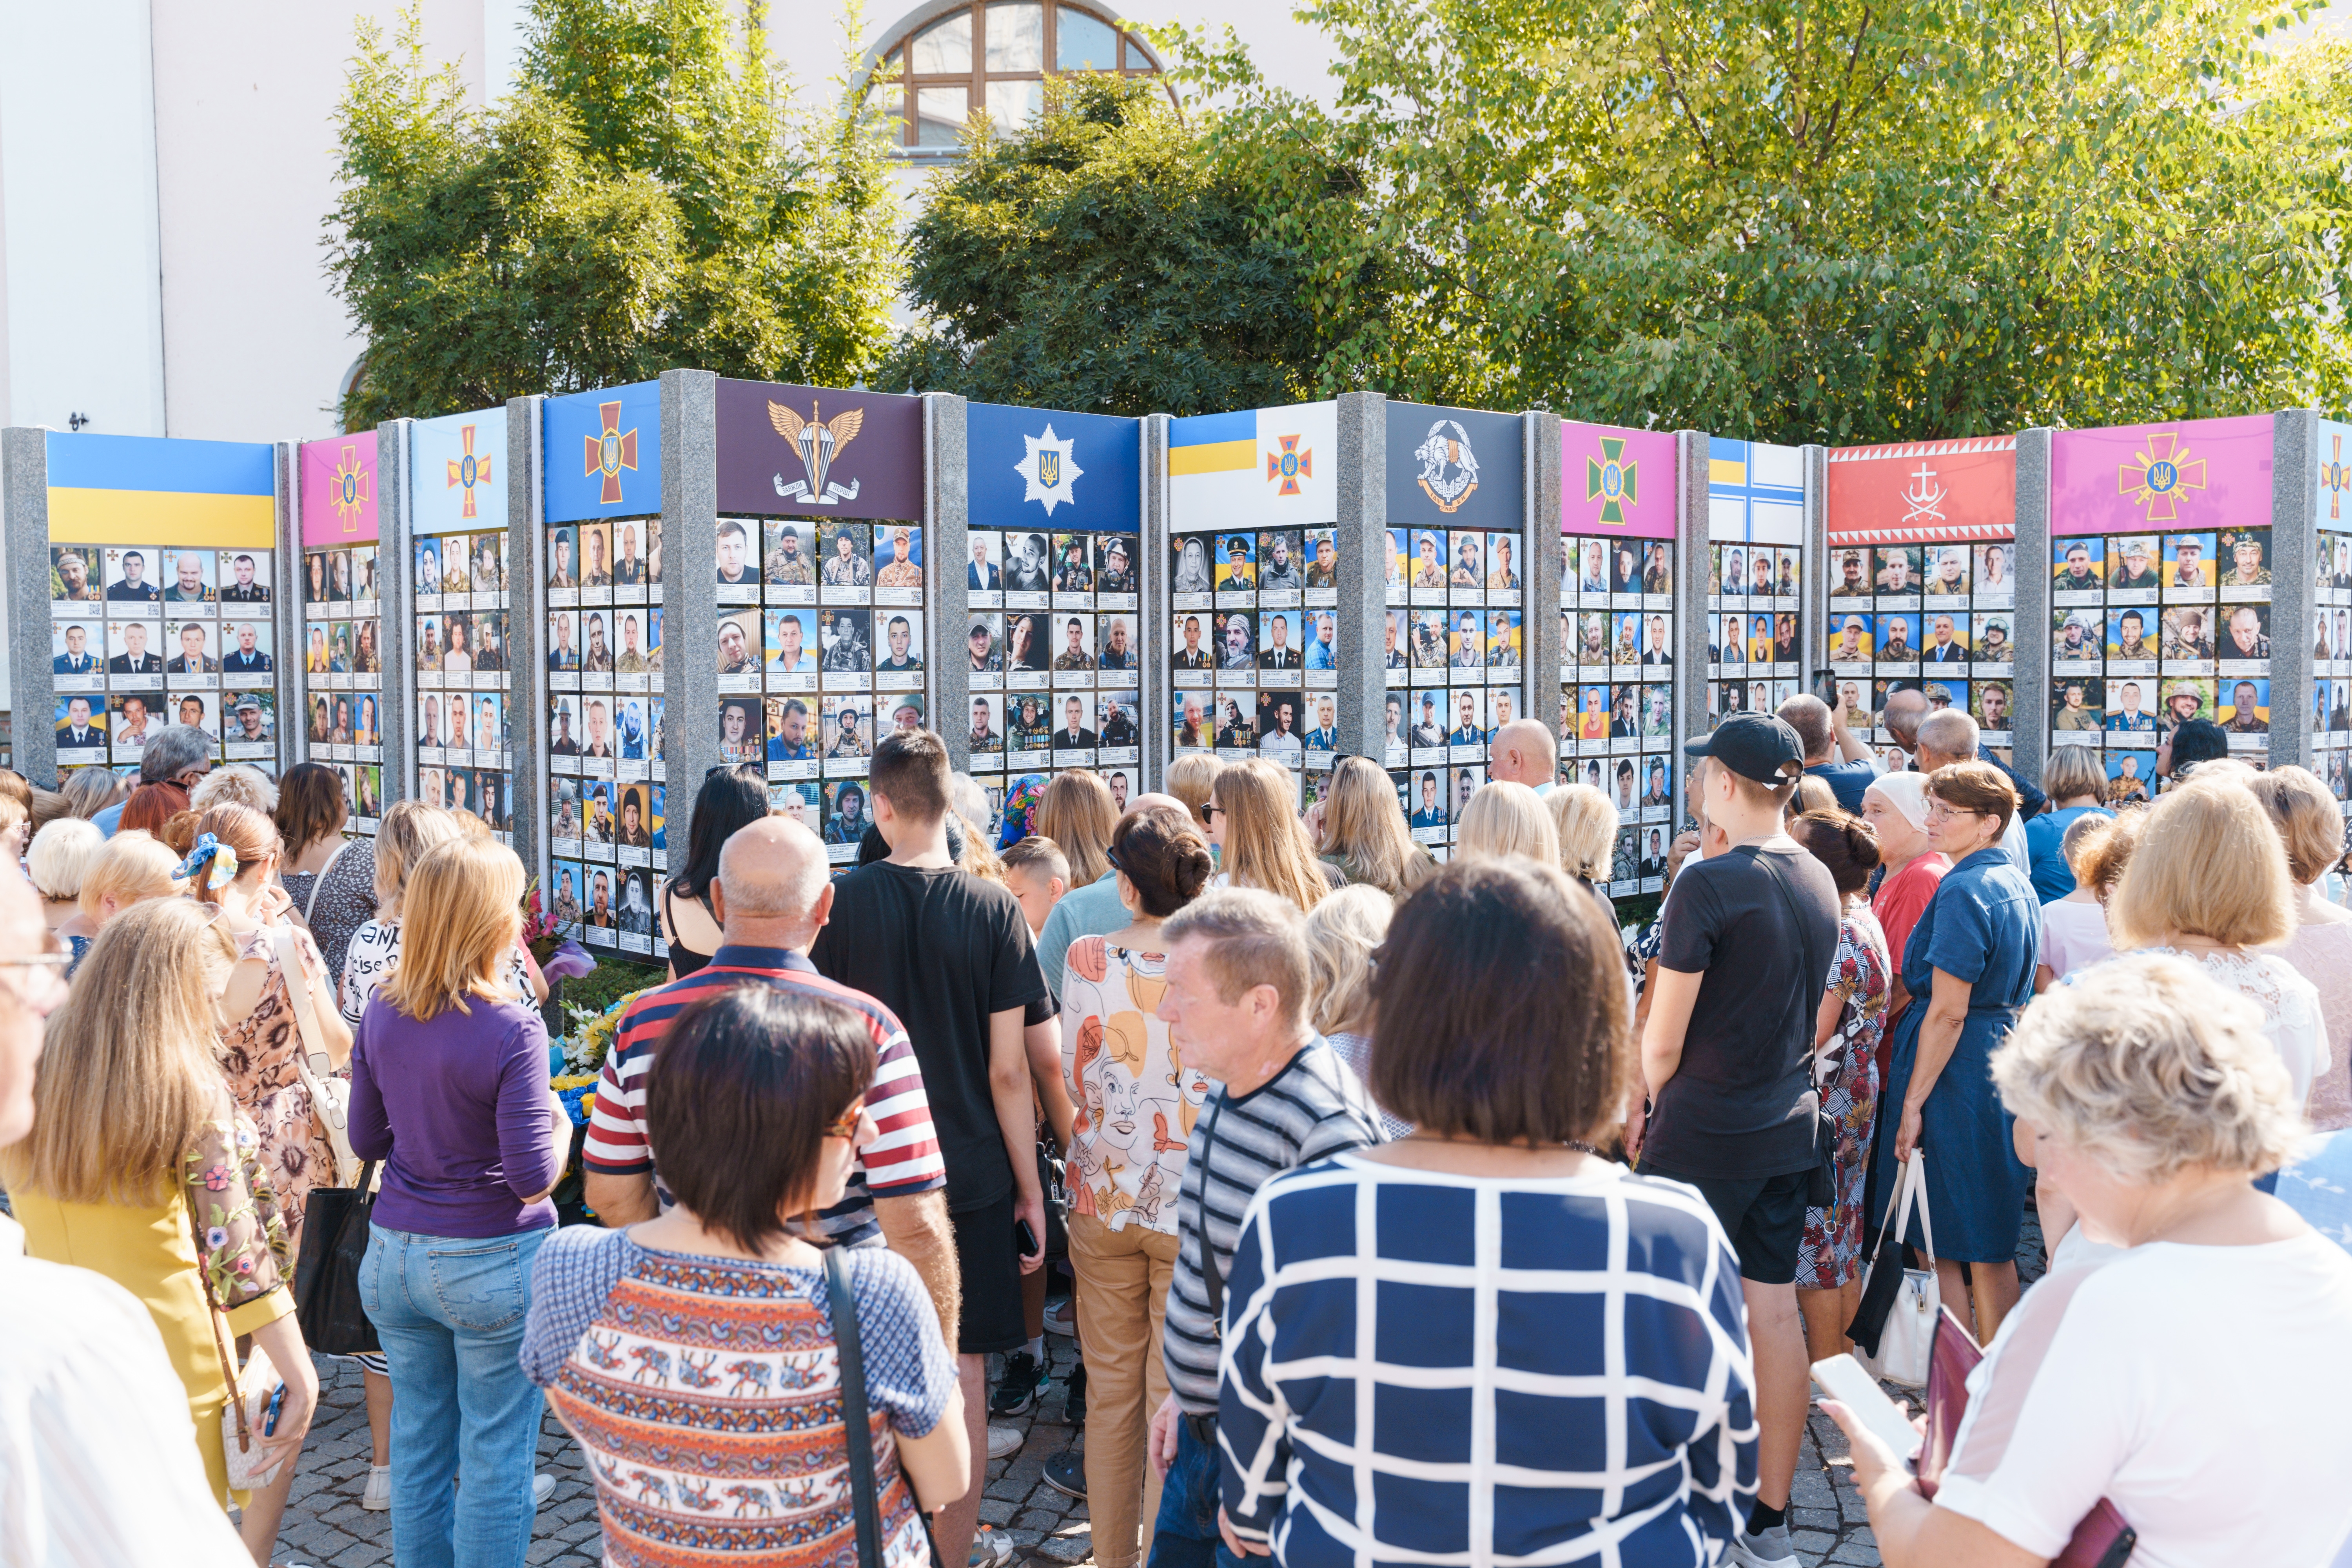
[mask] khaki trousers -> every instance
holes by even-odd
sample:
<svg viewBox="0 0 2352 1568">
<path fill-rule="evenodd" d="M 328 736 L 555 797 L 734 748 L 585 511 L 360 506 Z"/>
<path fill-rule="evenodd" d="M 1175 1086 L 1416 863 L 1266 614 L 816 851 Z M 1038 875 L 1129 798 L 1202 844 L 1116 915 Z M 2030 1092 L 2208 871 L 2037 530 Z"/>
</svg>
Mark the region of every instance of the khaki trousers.
<svg viewBox="0 0 2352 1568">
<path fill-rule="evenodd" d="M 1161 1488 L 1147 1464 L 1148 1420 L 1169 1393 L 1161 1350 L 1165 1303 L 1178 1251 L 1179 1238 L 1136 1223 L 1115 1232 L 1095 1215 L 1074 1214 L 1068 1218 L 1069 1260 L 1076 1279 L 1078 1322 L 1087 1378 L 1087 1426 L 1084 1458 L 1092 1542 L 1097 1568 L 1132 1568 L 1148 1554 Z"/>
</svg>

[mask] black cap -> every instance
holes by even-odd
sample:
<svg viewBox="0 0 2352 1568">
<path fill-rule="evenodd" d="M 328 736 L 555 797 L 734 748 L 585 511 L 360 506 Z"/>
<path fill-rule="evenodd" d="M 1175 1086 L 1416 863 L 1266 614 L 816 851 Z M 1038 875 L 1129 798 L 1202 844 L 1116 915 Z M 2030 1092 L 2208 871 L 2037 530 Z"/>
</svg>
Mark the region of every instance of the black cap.
<svg viewBox="0 0 2352 1568">
<path fill-rule="evenodd" d="M 1803 750 L 1794 728 L 1774 714 L 1739 713 L 1726 717 L 1712 733 L 1685 742 L 1684 752 L 1690 758 L 1713 757 L 1736 773 L 1754 782 L 1775 786 L 1793 783 L 1803 773 Z"/>
</svg>

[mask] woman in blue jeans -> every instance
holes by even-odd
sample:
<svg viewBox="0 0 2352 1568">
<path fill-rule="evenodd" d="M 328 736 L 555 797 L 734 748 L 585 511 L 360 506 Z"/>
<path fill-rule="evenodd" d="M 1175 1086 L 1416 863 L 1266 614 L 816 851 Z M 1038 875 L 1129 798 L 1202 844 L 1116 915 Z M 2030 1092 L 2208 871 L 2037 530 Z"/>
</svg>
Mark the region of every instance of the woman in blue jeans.
<svg viewBox="0 0 2352 1568">
<path fill-rule="evenodd" d="M 384 1164 L 360 1281 L 363 1306 L 379 1331 L 394 1386 L 392 1504 L 394 1557 L 405 1568 L 522 1568 L 535 1513 L 533 1474 L 543 1397 L 518 1364 L 534 1258 L 555 1221 L 549 1195 L 561 1173 L 569 1120 L 549 1085 L 546 1034 L 538 1015 L 512 1001 L 502 973 L 518 934 L 524 870 L 511 851 L 484 836 L 436 847 L 409 874 L 399 967 L 370 1001 L 353 1048 L 350 1133 L 355 1152 Z"/>
</svg>

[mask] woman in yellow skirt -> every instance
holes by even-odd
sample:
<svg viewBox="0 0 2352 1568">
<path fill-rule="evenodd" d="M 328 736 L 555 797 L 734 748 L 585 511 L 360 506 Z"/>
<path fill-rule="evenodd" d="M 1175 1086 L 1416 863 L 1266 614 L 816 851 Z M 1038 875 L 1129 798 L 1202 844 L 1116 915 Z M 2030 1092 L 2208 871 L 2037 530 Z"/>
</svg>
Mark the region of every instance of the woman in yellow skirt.
<svg viewBox="0 0 2352 1568">
<path fill-rule="evenodd" d="M 87 955 L 66 1003 L 50 1017 L 35 1089 L 36 1114 L 31 1134 L 0 1154 L 0 1169 L 34 1258 L 88 1268 L 122 1285 L 147 1306 L 186 1388 L 195 1439 L 213 1490 L 244 1509 L 243 1538 L 258 1563 L 267 1564 L 317 1395 L 316 1377 L 293 1313 L 287 1237 L 252 1123 L 236 1109 L 213 1053 L 219 998 L 237 958 L 228 933 L 204 908 L 184 900 L 142 902 L 111 921 Z M 274 1436 L 253 1438 L 281 1464 L 268 1487 L 250 1494 L 228 1494 L 222 1434 L 228 1393 L 205 1286 L 225 1314 L 220 1334 L 251 1336 L 288 1384 Z"/>
</svg>

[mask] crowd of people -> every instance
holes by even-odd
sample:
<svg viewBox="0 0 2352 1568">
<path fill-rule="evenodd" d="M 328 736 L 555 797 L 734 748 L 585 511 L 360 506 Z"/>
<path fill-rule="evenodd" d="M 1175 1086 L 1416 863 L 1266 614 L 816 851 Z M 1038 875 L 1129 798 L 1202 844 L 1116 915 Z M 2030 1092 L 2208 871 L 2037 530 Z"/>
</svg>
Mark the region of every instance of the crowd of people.
<svg viewBox="0 0 2352 1568">
<path fill-rule="evenodd" d="M 545 981 L 521 940 L 525 869 L 477 818 L 404 803 L 355 840 L 332 769 L 215 769 L 156 739 L 129 795 L 79 773 L 53 793 L 0 774 L 0 1176 L 28 1257 L 0 1236 L 0 1329 L 35 1355 L 0 1378 L 0 1491 L 34 1561 L 268 1563 L 318 1394 L 293 1297 L 310 1198 L 373 1184 L 357 1292 L 383 1348 L 362 1357 L 373 1441 L 365 1506 L 388 1509 L 398 1563 L 512 1568 L 530 1554 L 543 1410 L 576 1439 L 596 1488 L 606 1562 L 1001 1566 L 1011 1537 L 981 1519 L 984 1480 L 1051 1384 L 1046 1332 L 1076 1342 L 1065 1405 L 1084 1443 L 1045 1458 L 1043 1479 L 1080 1500 L 1102 1568 L 1502 1560 L 1789 1568 L 1812 1364 L 1874 1343 L 1863 1283 L 1874 1268 L 1923 1270 L 1985 1357 L 1934 1489 L 1862 1414 L 1831 1400 L 1886 1563 L 2050 1563 L 2104 1500 L 2162 1565 L 2332 1563 L 2349 1536 L 2352 1386 L 2352 932 L 2338 807 L 2316 777 L 2179 749 L 2154 801 L 2115 807 L 2067 748 L 2029 785 L 1984 749 L 1965 714 L 1889 712 L 1907 766 L 1894 772 L 1809 695 L 1689 742 L 1681 832 L 1656 910 L 1615 909 L 1604 890 L 1618 815 L 1601 790 L 1559 780 L 1552 736 L 1527 720 L 1502 728 L 1444 861 L 1417 844 L 1383 770 L 1345 758 L 1307 810 L 1281 764 L 1188 756 L 1129 800 L 1081 770 L 1008 801 L 1001 823 L 928 730 L 877 743 L 858 865 L 843 874 L 749 766 L 712 769 L 656 907 L 668 971 L 622 1006 L 578 1154 L 583 1209 L 557 1223 L 574 1129 L 551 1083 Z M 2018 1253 L 2032 1204 L 2048 1271 L 2023 1289 Z M 238 1436 L 257 1376 L 271 1387 L 263 1430 Z"/>
</svg>

